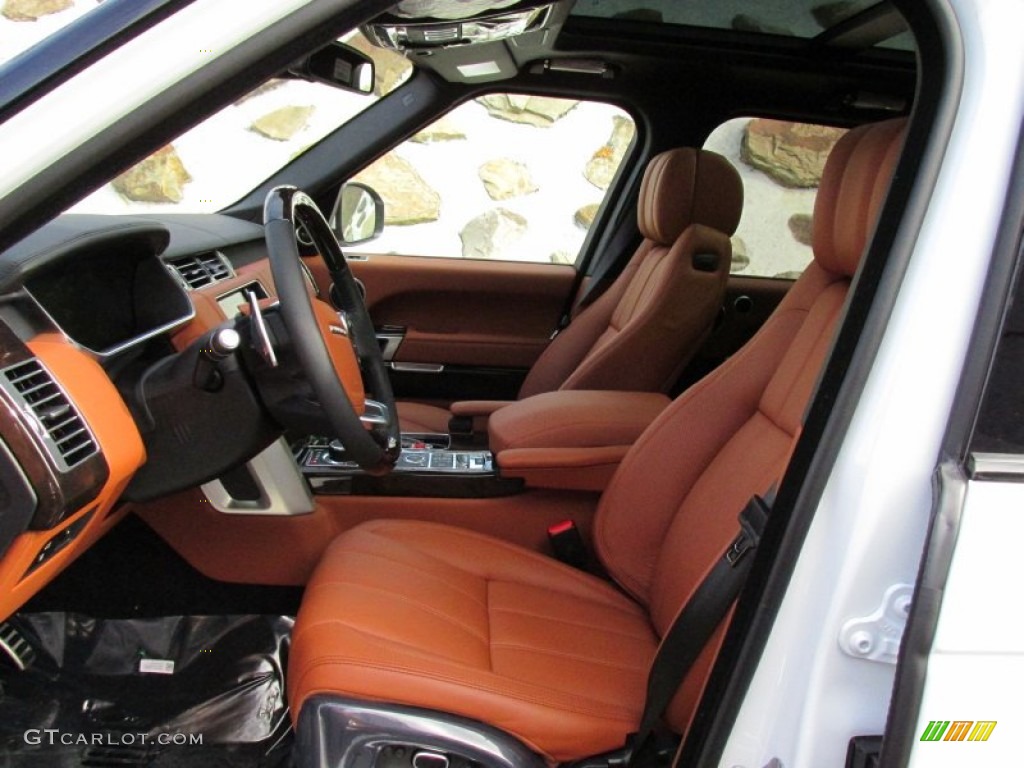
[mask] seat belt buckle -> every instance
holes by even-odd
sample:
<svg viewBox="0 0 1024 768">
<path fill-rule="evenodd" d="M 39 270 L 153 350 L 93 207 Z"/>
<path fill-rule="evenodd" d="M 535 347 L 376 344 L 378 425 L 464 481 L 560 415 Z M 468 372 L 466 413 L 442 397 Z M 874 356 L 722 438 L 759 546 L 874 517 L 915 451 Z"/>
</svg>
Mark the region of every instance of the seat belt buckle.
<svg viewBox="0 0 1024 768">
<path fill-rule="evenodd" d="M 583 539 L 574 521 L 570 519 L 548 526 L 547 534 L 556 559 L 571 566 L 581 569 L 586 569 L 589 560 L 589 556 Z"/>
<path fill-rule="evenodd" d="M 731 567 L 735 567 L 747 554 L 758 546 L 768 517 L 769 509 L 767 502 L 761 496 L 753 495 L 738 516 L 740 531 L 726 551 L 725 558 Z"/>
</svg>

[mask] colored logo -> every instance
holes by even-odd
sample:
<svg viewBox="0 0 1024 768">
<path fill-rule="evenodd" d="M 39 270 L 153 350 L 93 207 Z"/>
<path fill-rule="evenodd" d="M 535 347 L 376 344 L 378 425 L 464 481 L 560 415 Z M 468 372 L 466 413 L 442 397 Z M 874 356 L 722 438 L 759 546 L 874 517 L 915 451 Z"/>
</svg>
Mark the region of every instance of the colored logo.
<svg viewBox="0 0 1024 768">
<path fill-rule="evenodd" d="M 919 741 L 987 741 L 997 725 L 997 721 L 930 721 L 921 736 Z"/>
</svg>

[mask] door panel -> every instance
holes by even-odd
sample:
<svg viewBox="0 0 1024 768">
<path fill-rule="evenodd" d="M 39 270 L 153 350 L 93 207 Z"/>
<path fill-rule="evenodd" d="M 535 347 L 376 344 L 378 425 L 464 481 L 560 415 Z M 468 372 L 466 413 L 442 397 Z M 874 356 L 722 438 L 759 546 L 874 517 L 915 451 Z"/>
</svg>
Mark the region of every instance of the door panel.
<svg viewBox="0 0 1024 768">
<path fill-rule="evenodd" d="M 376 325 L 406 327 L 406 337 L 392 358 L 396 361 L 488 366 L 530 367 L 546 346 L 558 321 L 576 272 L 571 266 L 394 256 L 370 256 L 364 261 L 351 261 L 353 272 L 366 286 L 366 304 Z"/>
<path fill-rule="evenodd" d="M 374 255 L 348 262 L 355 276 L 366 286 L 366 304 L 376 327 L 404 328 L 404 337 L 391 358 L 393 363 L 443 365 L 445 370 L 436 374 L 420 370 L 411 374 L 396 372 L 394 382 L 399 395 L 428 398 L 454 396 L 460 397 L 513 397 L 525 372 L 547 346 L 573 286 L 575 269 L 566 265 L 541 264 L 383 255 Z M 331 282 L 319 258 L 306 260 L 322 292 Z"/>
</svg>

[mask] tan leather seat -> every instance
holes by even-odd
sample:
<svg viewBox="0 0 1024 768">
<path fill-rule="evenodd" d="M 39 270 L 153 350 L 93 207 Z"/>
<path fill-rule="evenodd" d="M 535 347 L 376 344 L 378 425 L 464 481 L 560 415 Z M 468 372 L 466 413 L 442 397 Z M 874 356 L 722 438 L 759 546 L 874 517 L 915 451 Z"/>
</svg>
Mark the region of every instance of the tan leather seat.
<svg viewBox="0 0 1024 768">
<path fill-rule="evenodd" d="M 470 717 L 508 732 L 549 761 L 566 761 L 620 747 L 637 725 L 642 708 L 647 671 L 660 637 L 737 532 L 736 515 L 752 494 L 765 492 L 780 478 L 843 308 L 850 281 L 873 226 L 902 143 L 904 121 L 892 121 L 849 131 L 830 156 L 815 208 L 812 263 L 762 329 L 739 353 L 671 404 L 634 445 L 601 500 L 595 527 L 595 548 L 607 570 L 628 597 L 598 579 L 500 541 L 450 527 L 401 521 L 377 522 L 348 531 L 332 544 L 311 580 L 294 631 L 288 683 L 292 711 L 297 713 L 314 693 L 396 703 Z M 684 732 L 721 639 L 720 627 L 678 692 L 666 717 L 671 728 Z"/>
<path fill-rule="evenodd" d="M 714 152 L 680 147 L 655 156 L 646 169 L 638 201 L 637 224 L 644 239 L 620 276 L 595 302 L 587 307 L 555 338 L 533 366 L 519 391 L 518 398 L 560 389 L 662 391 L 671 386 L 710 328 L 721 306 L 732 255 L 729 238 L 739 223 L 743 200 L 742 180 L 729 162 Z M 419 403 L 399 402 L 399 418 L 404 432 L 448 433 L 449 410 Z"/>
</svg>

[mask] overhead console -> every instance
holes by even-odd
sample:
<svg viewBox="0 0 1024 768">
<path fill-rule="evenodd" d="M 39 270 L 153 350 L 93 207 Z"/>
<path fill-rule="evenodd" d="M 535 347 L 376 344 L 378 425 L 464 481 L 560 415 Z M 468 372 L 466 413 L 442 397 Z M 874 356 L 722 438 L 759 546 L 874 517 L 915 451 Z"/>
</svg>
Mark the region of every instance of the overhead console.
<svg viewBox="0 0 1024 768">
<path fill-rule="evenodd" d="M 481 2 L 454 6 L 456 10 L 465 9 L 474 12 L 485 6 L 497 7 L 505 9 L 472 17 L 438 19 L 408 18 L 392 13 L 379 18 L 365 28 L 367 33 L 378 46 L 404 51 L 412 51 L 499 41 L 543 28 L 546 24 L 554 8 L 552 3 L 537 3 Z M 416 10 L 427 15 L 433 10 L 451 10 L 453 6 L 449 2 L 436 9 L 429 3 L 416 3 Z M 402 8 L 412 4 L 401 3 L 395 8 L 400 14 Z M 518 5 L 514 8 L 505 8 L 510 5 Z"/>
<path fill-rule="evenodd" d="M 432 69 L 450 82 L 490 82 L 514 77 L 523 63 L 537 58 L 538 52 L 549 50 L 567 17 L 570 4 L 560 1 L 477 0 L 463 3 L 437 2 L 433 0 L 406 0 L 364 26 L 362 30 L 370 41 L 381 47 L 399 51 L 414 59 L 418 66 Z"/>
</svg>

